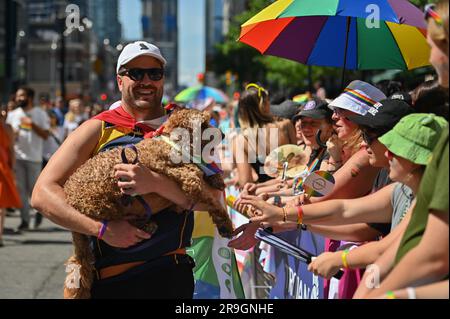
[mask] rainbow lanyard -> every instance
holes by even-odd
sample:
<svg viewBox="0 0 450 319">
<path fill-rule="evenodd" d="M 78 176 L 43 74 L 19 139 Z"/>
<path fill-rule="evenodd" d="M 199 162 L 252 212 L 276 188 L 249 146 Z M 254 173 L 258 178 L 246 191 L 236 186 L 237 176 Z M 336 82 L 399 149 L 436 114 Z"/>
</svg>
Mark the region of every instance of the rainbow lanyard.
<svg viewBox="0 0 450 319">
<path fill-rule="evenodd" d="M 298 195 L 299 194 L 304 193 L 303 186 L 303 182 L 315 169 L 319 162 L 321 157 L 323 154 L 325 150 L 323 147 L 315 159 L 309 166 L 305 175 L 301 176 L 294 179 L 293 188 L 294 194 Z"/>
<path fill-rule="evenodd" d="M 207 177 L 223 173 L 223 171 L 219 168 L 217 164 L 213 162 L 209 164 L 204 161 L 202 157 L 194 155 L 192 157 L 189 153 L 189 162 L 192 163 L 196 164 L 205 174 Z M 164 135 L 161 135 L 157 137 L 175 149 L 179 152 L 181 152 L 181 150 L 179 146 L 175 143 L 168 137 Z"/>
<path fill-rule="evenodd" d="M 320 160 L 325 150 L 326 149 L 322 148 L 318 155 L 317 155 L 315 159 L 308 168 L 308 174 L 306 175 L 309 175 L 314 171 Z"/>
</svg>

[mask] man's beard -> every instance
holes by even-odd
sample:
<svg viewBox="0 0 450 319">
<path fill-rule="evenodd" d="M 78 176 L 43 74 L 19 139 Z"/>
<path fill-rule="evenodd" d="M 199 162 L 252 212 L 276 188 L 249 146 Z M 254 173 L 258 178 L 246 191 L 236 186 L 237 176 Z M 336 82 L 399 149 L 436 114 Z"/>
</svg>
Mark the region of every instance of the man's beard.
<svg viewBox="0 0 450 319">
<path fill-rule="evenodd" d="M 150 100 L 141 100 L 137 97 L 138 93 L 136 92 L 131 91 L 130 94 L 126 94 L 124 97 L 125 102 L 129 105 L 135 107 L 139 109 L 151 109 L 160 107 L 162 103 L 162 99 L 163 95 L 160 91 L 155 88 L 151 88 L 154 89 L 154 95 L 152 99 Z M 143 106 L 142 103 L 146 103 L 148 105 Z"/>
<path fill-rule="evenodd" d="M 17 101 L 17 107 L 19 107 L 23 108 L 27 106 L 28 105 L 28 101 L 26 100 L 20 100 L 22 101 Z"/>
</svg>

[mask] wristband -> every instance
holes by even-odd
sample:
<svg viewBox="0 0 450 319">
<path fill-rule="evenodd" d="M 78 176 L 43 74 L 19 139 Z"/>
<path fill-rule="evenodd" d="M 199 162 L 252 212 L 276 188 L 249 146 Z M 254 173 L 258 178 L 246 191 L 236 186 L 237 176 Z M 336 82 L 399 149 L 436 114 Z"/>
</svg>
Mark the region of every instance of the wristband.
<svg viewBox="0 0 450 319">
<path fill-rule="evenodd" d="M 349 268 L 347 258 L 348 253 L 349 255 L 349 249 L 347 249 L 343 251 L 341 255 L 342 262 L 344 269 L 348 269 Z"/>
<path fill-rule="evenodd" d="M 303 207 L 301 206 L 297 206 L 297 224 L 300 225 L 303 223 Z"/>
<path fill-rule="evenodd" d="M 280 207 L 282 206 L 281 197 L 277 195 L 274 197 L 274 205 Z"/>
<path fill-rule="evenodd" d="M 108 221 L 104 220 L 102 221 L 102 225 L 99 231 L 97 238 L 101 240 L 103 237 L 106 231 L 108 223 Z"/>
<path fill-rule="evenodd" d="M 387 299 L 397 299 L 394 293 L 392 292 L 394 291 L 390 291 L 386 292 L 386 295 Z"/>
<path fill-rule="evenodd" d="M 406 287 L 407 296 L 408 294 L 408 299 L 416 299 L 416 293 L 414 288 L 412 287 L 408 287 L 407 289 Z"/>
</svg>

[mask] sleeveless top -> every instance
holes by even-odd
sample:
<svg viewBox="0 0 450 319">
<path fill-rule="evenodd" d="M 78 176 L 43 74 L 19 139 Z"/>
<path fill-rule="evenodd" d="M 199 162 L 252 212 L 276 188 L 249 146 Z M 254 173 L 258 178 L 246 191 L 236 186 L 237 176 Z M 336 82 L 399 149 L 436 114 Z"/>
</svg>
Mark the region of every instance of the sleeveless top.
<svg viewBox="0 0 450 319">
<path fill-rule="evenodd" d="M 269 176 L 265 173 L 264 168 L 264 162 L 261 161 L 258 155 L 255 163 L 250 163 L 251 167 L 254 169 L 258 176 L 258 183 L 262 183 L 272 179 L 273 178 Z"/>
<path fill-rule="evenodd" d="M 152 216 L 151 220 L 157 224 L 158 228 L 155 234 L 149 240 L 144 240 L 135 246 L 125 249 L 113 247 L 95 237 L 90 237 L 91 247 L 95 256 L 95 265 L 96 269 L 127 263 L 153 260 L 175 250 L 190 246 L 194 222 L 194 217 L 192 212 L 188 212 L 178 213 L 169 208 Z M 131 128 L 127 128 L 104 121 L 101 119 L 112 117 L 106 117 L 101 115 L 94 118 L 102 120 L 102 134 L 95 150 L 95 154 L 117 147 L 132 144 L 136 144 L 144 139 L 144 134 L 142 130 L 137 127 Z M 103 113 L 114 112 L 112 111 L 107 111 Z"/>
</svg>

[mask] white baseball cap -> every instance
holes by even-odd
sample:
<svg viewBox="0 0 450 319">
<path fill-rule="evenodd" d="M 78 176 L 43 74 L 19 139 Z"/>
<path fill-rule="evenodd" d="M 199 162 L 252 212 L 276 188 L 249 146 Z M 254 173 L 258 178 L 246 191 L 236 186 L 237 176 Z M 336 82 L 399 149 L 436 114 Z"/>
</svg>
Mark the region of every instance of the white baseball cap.
<svg viewBox="0 0 450 319">
<path fill-rule="evenodd" d="M 167 63 L 166 59 L 162 55 L 159 48 L 154 45 L 144 41 L 136 41 L 125 46 L 120 55 L 118 59 L 116 72 L 119 73 L 120 67 L 126 64 L 137 57 L 145 55 L 153 57 L 157 59 L 162 62 L 164 67 Z"/>
<path fill-rule="evenodd" d="M 386 95 L 382 91 L 370 84 L 362 81 L 357 80 L 350 83 L 341 95 L 329 104 L 329 108 L 333 109 L 336 108 L 345 109 L 363 116 L 367 113 L 370 108 L 381 101 L 387 99 Z"/>
</svg>

